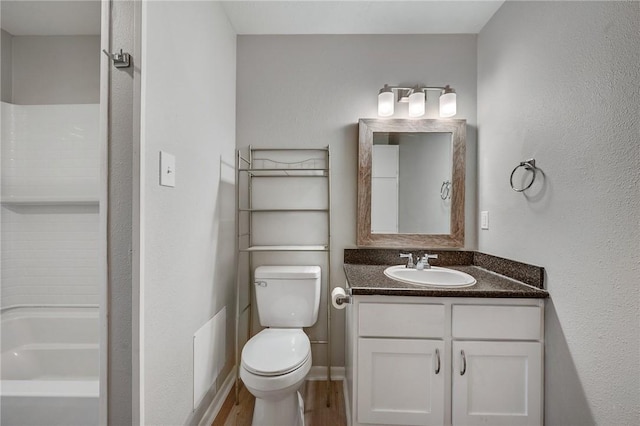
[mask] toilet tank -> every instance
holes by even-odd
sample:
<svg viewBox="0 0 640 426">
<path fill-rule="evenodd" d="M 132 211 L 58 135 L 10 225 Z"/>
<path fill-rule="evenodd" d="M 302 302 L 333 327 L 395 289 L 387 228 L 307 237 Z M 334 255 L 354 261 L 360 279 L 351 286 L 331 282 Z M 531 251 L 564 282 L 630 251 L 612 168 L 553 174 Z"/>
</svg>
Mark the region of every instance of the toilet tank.
<svg viewBox="0 0 640 426">
<path fill-rule="evenodd" d="M 265 327 L 298 328 L 312 326 L 316 322 L 318 314 L 321 288 L 321 268 L 317 266 L 261 266 L 255 269 L 254 286 L 260 324 Z"/>
</svg>

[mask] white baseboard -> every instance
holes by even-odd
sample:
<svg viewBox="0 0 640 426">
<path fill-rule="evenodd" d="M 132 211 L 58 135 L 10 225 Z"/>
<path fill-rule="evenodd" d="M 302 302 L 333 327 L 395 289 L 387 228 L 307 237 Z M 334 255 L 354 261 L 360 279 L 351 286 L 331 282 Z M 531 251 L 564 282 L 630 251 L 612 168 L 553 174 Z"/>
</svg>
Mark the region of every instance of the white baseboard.
<svg viewBox="0 0 640 426">
<path fill-rule="evenodd" d="M 327 366 L 312 366 L 310 371 L 307 377 L 307 380 L 315 381 L 316 380 L 327 380 Z M 345 380 L 345 367 L 335 367 L 331 367 L 331 376 L 332 380 Z"/>
<path fill-rule="evenodd" d="M 200 426 L 207 426 L 211 425 L 220 411 L 227 397 L 232 390 L 235 383 L 235 366 L 226 377 L 220 389 L 217 393 L 198 424 Z"/>
</svg>

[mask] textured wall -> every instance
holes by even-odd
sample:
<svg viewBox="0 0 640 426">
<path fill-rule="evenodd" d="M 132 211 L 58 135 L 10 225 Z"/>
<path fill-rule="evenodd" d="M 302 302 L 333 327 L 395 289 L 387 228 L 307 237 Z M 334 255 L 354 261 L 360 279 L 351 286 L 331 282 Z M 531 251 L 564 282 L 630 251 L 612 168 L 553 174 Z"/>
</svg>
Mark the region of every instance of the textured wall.
<svg viewBox="0 0 640 426">
<path fill-rule="evenodd" d="M 100 59 L 100 36 L 13 36 L 12 41 L 13 47 L 12 104 L 76 104 L 99 103 Z"/>
<path fill-rule="evenodd" d="M 140 84 L 139 63 L 135 50 L 134 23 L 136 4 L 132 1 L 115 1 L 110 4 L 110 31 L 108 43 L 134 53 L 134 67 L 118 70 L 111 69 L 108 75 L 108 124 L 109 128 L 107 152 L 108 181 L 108 270 L 108 363 L 107 397 L 108 424 L 121 425 L 136 423 L 134 412 L 138 405 L 137 379 L 138 367 L 136 350 L 137 338 L 136 334 L 137 290 L 132 257 L 136 255 L 134 233 L 136 227 L 135 206 L 139 203 L 134 197 L 134 187 L 140 183 L 134 169 L 134 161 L 139 157 L 139 138 L 136 133 L 136 116 L 140 116 L 135 103 L 136 90 Z"/>
<path fill-rule="evenodd" d="M 234 297 L 235 193 L 234 158 L 235 140 L 236 36 L 219 4 L 215 2 L 147 2 L 143 4 L 142 62 L 142 95 L 141 246 L 142 266 L 141 288 L 143 347 L 144 424 L 186 424 L 199 420 L 216 392 L 214 387 L 193 412 L 193 334 L 223 307 L 227 307 L 226 342 L 228 366 L 218 378 L 224 379 L 233 360 L 235 301 Z M 158 186 L 160 149 L 176 156 L 176 188 Z"/>
<path fill-rule="evenodd" d="M 640 295 L 639 291 L 640 215 L 639 89 L 640 51 L 640 2 L 507 2 L 480 33 L 478 41 L 478 176 L 479 210 L 491 211 L 490 231 L 479 231 L 479 247 L 481 251 L 545 267 L 551 299 L 546 310 L 545 424 L 551 425 L 607 425 L 640 424 Z M 522 195 L 511 191 L 508 180 L 511 170 L 518 162 L 534 156 L 542 172 L 533 188 Z"/>
<path fill-rule="evenodd" d="M 466 247 L 475 247 L 475 184 L 476 60 L 476 39 L 475 35 L 411 36 L 242 36 L 238 36 L 237 127 L 237 147 L 319 147 L 330 145 L 332 154 L 332 286 L 344 286 L 345 278 L 342 268 L 343 248 L 354 248 L 356 237 L 356 193 L 358 118 L 377 118 L 377 93 L 384 84 L 416 84 L 441 85 L 449 83 L 458 93 L 458 118 L 466 118 L 468 122 L 466 230 Z M 333 365 L 344 365 L 344 311 L 333 311 Z M 425 118 L 438 118 L 437 96 L 433 95 L 428 103 Z M 313 354 L 315 365 L 327 365 L 323 348 L 315 347 Z M 399 105 L 395 117 L 407 118 L 406 105 Z M 323 321 L 319 321 L 313 332 L 323 337 Z M 323 302 L 319 318 L 324 318 L 326 307 Z M 284 239 L 289 229 L 282 228 Z"/>
</svg>

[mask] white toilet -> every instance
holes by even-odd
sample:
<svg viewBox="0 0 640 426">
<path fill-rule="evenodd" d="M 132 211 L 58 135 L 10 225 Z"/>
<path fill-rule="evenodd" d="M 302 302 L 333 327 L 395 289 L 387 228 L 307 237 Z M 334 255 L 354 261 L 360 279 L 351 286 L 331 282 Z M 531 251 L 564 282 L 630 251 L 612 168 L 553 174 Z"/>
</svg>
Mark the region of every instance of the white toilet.
<svg viewBox="0 0 640 426">
<path fill-rule="evenodd" d="M 252 426 L 304 426 L 304 411 L 303 402 L 298 390 L 303 383 L 312 365 L 310 341 L 301 327 L 310 327 L 316 322 L 318 314 L 321 288 L 321 270 L 319 266 L 262 266 L 255 269 L 255 290 L 259 320 L 262 326 L 267 327 L 248 341 L 242 350 L 240 376 L 247 389 L 256 397 Z"/>
</svg>

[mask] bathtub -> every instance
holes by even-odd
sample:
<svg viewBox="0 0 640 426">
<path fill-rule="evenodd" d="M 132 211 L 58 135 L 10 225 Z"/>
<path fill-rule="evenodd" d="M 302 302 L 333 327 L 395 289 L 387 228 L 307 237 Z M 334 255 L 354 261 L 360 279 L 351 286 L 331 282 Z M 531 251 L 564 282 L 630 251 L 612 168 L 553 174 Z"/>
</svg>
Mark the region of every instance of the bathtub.
<svg viewBox="0 0 640 426">
<path fill-rule="evenodd" d="M 49 426 L 98 425 L 99 371 L 99 320 L 97 307 L 68 307 L 15 307 L 3 309 L 0 320 L 1 333 L 0 396 L 0 421 L 1 425 L 24 426 L 45 425 Z"/>
</svg>

